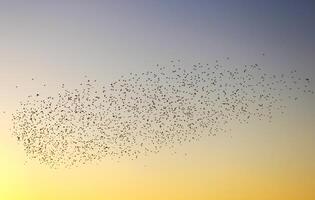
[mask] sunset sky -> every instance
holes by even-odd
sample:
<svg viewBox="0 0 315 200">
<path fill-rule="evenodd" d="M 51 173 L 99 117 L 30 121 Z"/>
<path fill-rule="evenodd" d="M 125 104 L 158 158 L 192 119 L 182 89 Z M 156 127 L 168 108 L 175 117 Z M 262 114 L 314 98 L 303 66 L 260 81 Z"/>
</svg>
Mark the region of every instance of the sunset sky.
<svg viewBox="0 0 315 200">
<path fill-rule="evenodd" d="M 300 75 L 310 77 L 312 90 L 315 90 L 315 3 L 311 0 L 268 0 L 262 1 L 240 0 L 124 0 L 65 0 L 47 1 L 32 0 L 26 1 L 0 0 L 0 180 L 0 200 L 48 200 L 77 199 L 140 200 L 144 199 L 161 200 L 206 200 L 210 199 L 223 200 L 315 200 L 315 95 L 301 96 L 297 102 L 287 101 L 288 107 L 284 115 L 275 114 L 272 123 L 252 120 L 248 125 L 233 124 L 230 133 L 207 138 L 176 148 L 175 152 L 166 150 L 159 153 L 132 161 L 126 159 L 116 163 L 109 159 L 71 169 L 51 169 L 26 158 L 23 149 L 11 135 L 11 115 L 26 96 L 39 91 L 45 94 L 57 94 L 59 85 L 63 83 L 71 88 L 79 84 L 85 75 L 105 84 L 131 72 L 141 72 L 154 69 L 157 63 L 163 65 L 174 59 L 180 59 L 188 66 L 199 62 L 213 64 L 218 60 L 224 65 L 235 66 L 259 63 L 267 72 L 276 73 L 297 70 Z M 42 84 L 47 84 L 45 90 Z"/>
</svg>

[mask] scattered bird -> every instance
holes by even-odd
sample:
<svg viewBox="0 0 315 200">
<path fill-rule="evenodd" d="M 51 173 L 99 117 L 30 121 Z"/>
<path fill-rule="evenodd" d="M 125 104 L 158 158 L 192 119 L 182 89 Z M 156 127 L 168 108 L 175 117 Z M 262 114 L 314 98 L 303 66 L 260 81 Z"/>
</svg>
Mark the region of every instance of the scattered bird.
<svg viewBox="0 0 315 200">
<path fill-rule="evenodd" d="M 106 85 L 99 86 L 94 81 L 86 80 L 80 83 L 79 88 L 68 90 L 63 83 L 57 96 L 45 96 L 38 93 L 27 97 L 13 115 L 13 134 L 23 146 L 27 156 L 53 168 L 63 166 L 68 167 L 77 166 L 108 157 L 115 159 L 126 157 L 132 159 L 158 152 L 164 148 L 174 148 L 178 145 L 199 140 L 206 136 L 214 136 L 228 130 L 228 124 L 236 122 L 246 124 L 253 120 L 264 120 L 271 121 L 275 112 L 283 113 L 286 107 L 284 100 L 292 96 L 297 100 L 297 95 L 303 93 L 313 93 L 313 91 L 302 87 L 310 83 L 310 79 L 302 79 L 293 71 L 286 75 L 277 76 L 263 71 L 259 65 L 255 64 L 238 67 L 223 66 L 217 63 L 213 66 L 199 63 L 189 67 L 184 67 L 182 63 L 171 61 L 170 66 L 158 66 L 155 70 L 139 73 L 131 73 L 116 80 Z"/>
</svg>

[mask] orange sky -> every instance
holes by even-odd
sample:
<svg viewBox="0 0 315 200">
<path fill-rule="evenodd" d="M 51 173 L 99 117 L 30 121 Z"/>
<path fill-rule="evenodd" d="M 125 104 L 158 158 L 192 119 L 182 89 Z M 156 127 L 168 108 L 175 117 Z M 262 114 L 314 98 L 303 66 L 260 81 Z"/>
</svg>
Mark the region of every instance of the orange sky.
<svg viewBox="0 0 315 200">
<path fill-rule="evenodd" d="M 70 88 L 78 85 L 85 74 L 105 85 L 111 81 L 131 72 L 140 72 L 153 70 L 157 63 L 162 65 L 177 57 L 188 65 L 200 62 L 213 64 L 218 59 L 222 65 L 237 66 L 258 63 L 265 70 L 272 73 L 285 72 L 296 69 L 300 75 L 315 78 L 314 57 L 315 36 L 314 15 L 314 6 L 312 1 L 243 1 L 184 1 L 180 0 L 168 1 L 121 1 L 71 1 L 32 1 L 24 3 L 12 0 L 0 2 L 0 200 L 61 200 L 65 199 L 146 200 L 210 200 L 315 200 L 315 174 L 315 96 L 307 95 L 299 98 L 298 102 L 290 103 L 284 116 L 274 115 L 273 123 L 252 121 L 247 125 L 233 124 L 231 132 L 175 148 L 176 153 L 167 150 L 157 155 L 152 155 L 133 161 L 123 160 L 118 163 L 109 159 L 98 163 L 71 169 L 51 169 L 26 158 L 22 148 L 11 135 L 11 115 L 16 110 L 18 103 L 28 95 L 40 91 L 44 95 L 49 94 L 56 95 L 58 86 L 63 83 Z M 46 89 L 41 88 L 42 84 L 47 84 Z M 313 80 L 311 87 L 315 88 Z"/>
</svg>

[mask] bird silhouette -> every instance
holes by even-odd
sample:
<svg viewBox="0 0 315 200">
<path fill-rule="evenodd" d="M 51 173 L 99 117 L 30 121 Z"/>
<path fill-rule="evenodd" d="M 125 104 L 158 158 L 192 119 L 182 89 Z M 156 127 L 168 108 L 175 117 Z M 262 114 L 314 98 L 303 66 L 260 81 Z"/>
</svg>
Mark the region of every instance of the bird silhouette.
<svg viewBox="0 0 315 200">
<path fill-rule="evenodd" d="M 227 131 L 228 124 L 235 122 L 246 124 L 253 120 L 264 120 L 271 121 L 275 112 L 284 113 L 286 106 L 285 99 L 290 98 L 298 99 L 297 95 L 305 93 L 315 93 L 309 88 L 310 78 L 300 78 L 295 70 L 287 74 L 278 75 L 265 72 L 258 64 L 247 65 L 239 67 L 223 66 L 216 60 L 215 65 L 204 64 L 198 63 L 190 67 L 184 66 L 179 58 L 175 63 L 173 59 L 167 67 L 157 64 L 155 70 L 125 75 L 107 85 L 99 86 L 85 75 L 85 80 L 79 84 L 78 88 L 70 90 L 62 83 L 57 96 L 45 96 L 38 93 L 27 97 L 12 116 L 13 128 L 13 134 L 23 146 L 27 156 L 49 166 L 54 168 L 63 166 L 68 167 L 77 166 L 94 161 L 99 161 L 106 157 L 117 159 L 125 157 L 132 159 L 158 152 L 165 148 L 173 148 L 184 143 L 197 141 L 206 136 L 215 136 L 220 133 Z"/>
</svg>

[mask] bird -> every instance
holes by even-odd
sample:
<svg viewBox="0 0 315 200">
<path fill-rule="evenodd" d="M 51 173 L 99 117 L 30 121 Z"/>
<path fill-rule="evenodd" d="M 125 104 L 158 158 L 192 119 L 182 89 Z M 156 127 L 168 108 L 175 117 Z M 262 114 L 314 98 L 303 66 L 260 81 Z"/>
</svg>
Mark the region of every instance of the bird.
<svg viewBox="0 0 315 200">
<path fill-rule="evenodd" d="M 12 132 L 19 144 L 23 146 L 28 158 L 37 160 L 41 163 L 53 168 L 64 167 L 73 167 L 87 164 L 93 162 L 98 162 L 107 157 L 116 160 L 127 158 L 131 160 L 157 153 L 168 148 L 175 152 L 177 146 L 187 143 L 195 142 L 207 136 L 215 136 L 228 131 L 228 124 L 234 123 L 247 124 L 253 120 L 261 120 L 272 121 L 274 112 L 284 113 L 286 106 L 284 99 L 290 99 L 298 100 L 297 94 L 313 94 L 314 92 L 308 88 L 311 79 L 299 77 L 295 70 L 287 74 L 278 75 L 266 72 L 257 63 L 243 66 L 229 66 L 219 65 L 217 59 L 214 66 L 198 62 L 193 65 L 183 67 L 184 63 L 171 60 L 169 64 L 163 66 L 159 64 L 152 70 L 140 72 L 134 72 L 124 75 L 108 84 L 100 85 L 85 76 L 77 88 L 68 89 L 64 83 L 59 88 L 56 96 L 45 96 L 39 91 L 23 100 L 16 111 L 12 115 Z"/>
</svg>

